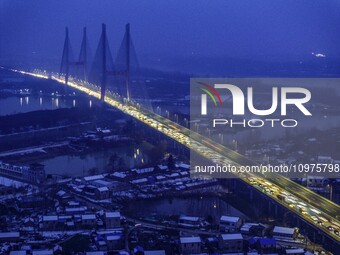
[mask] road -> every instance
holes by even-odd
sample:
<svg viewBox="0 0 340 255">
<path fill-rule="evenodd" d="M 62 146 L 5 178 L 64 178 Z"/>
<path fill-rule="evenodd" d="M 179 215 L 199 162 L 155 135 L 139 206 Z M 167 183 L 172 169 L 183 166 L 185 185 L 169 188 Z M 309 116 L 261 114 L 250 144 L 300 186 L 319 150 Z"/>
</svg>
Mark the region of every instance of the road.
<svg viewBox="0 0 340 255">
<path fill-rule="evenodd" d="M 325 198 L 288 179 L 283 176 L 275 174 L 266 175 L 258 174 L 235 174 L 245 182 L 293 212 L 312 225 L 323 232 L 334 240 L 340 243 L 340 223 L 338 218 L 340 214 L 340 206 Z M 168 136 L 215 163 L 222 165 L 234 165 L 238 167 L 242 165 L 257 165 L 257 164 L 240 154 L 215 142 L 164 117 L 142 108 L 138 105 L 125 104 L 115 99 L 113 95 L 108 91 L 104 101 L 108 104 L 135 118 L 151 127 Z M 83 92 L 93 97 L 100 98 L 100 87 L 95 85 L 76 80 L 69 79 L 68 86 Z M 64 79 L 55 74 L 39 73 L 34 73 L 16 70 L 11 71 L 44 79 L 50 78 L 64 85 Z M 284 195 L 285 199 L 281 200 L 277 198 L 278 194 Z M 331 225 L 333 229 L 328 229 Z M 336 233 L 334 229 L 339 232 Z"/>
</svg>

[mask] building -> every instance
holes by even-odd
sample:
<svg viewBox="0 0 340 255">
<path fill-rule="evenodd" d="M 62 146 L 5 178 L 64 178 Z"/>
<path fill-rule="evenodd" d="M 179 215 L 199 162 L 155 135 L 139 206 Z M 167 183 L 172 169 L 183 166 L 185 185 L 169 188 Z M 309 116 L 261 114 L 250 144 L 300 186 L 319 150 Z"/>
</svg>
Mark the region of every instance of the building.
<svg viewBox="0 0 340 255">
<path fill-rule="evenodd" d="M 0 174 L 7 177 L 16 179 L 35 184 L 43 183 L 45 180 L 45 172 L 44 165 L 37 163 L 32 164 L 28 166 L 19 166 L 5 163 L 0 161 Z"/>
<path fill-rule="evenodd" d="M 199 237 L 181 237 L 180 240 L 180 248 L 182 253 L 185 254 L 197 254 L 201 252 L 201 238 Z"/>
<path fill-rule="evenodd" d="M 95 191 L 95 196 L 97 200 L 102 200 L 110 198 L 110 191 L 108 187 L 98 187 Z"/>
<path fill-rule="evenodd" d="M 220 231 L 224 232 L 228 232 L 230 233 L 235 232 L 239 230 L 242 224 L 242 221 L 240 217 L 225 216 L 221 216 L 220 221 L 220 226 L 219 224 Z"/>
<path fill-rule="evenodd" d="M 5 242 L 16 242 L 20 240 L 20 233 L 18 232 L 0 232 L 0 243 Z"/>
<path fill-rule="evenodd" d="M 199 219 L 198 217 L 182 216 L 179 219 L 179 225 L 186 227 L 190 227 L 195 228 L 199 227 Z"/>
<path fill-rule="evenodd" d="M 58 220 L 58 216 L 56 215 L 49 215 L 47 216 L 43 216 L 42 219 L 42 225 L 43 229 L 48 230 L 55 230 L 57 228 Z"/>
<path fill-rule="evenodd" d="M 304 249 L 300 248 L 295 248 L 293 249 L 287 249 L 285 250 L 285 254 L 290 255 L 305 255 L 305 253 Z"/>
<path fill-rule="evenodd" d="M 292 228 L 283 227 L 275 226 L 273 230 L 273 237 L 277 239 L 286 239 L 293 240 L 297 236 L 297 232 L 296 229 Z"/>
<path fill-rule="evenodd" d="M 13 251 L 10 251 L 9 255 L 26 255 L 27 254 L 26 250 L 17 250 Z"/>
<path fill-rule="evenodd" d="M 242 225 L 240 229 L 241 234 L 253 236 L 263 236 L 265 231 L 265 226 L 261 224 L 257 223 L 246 223 Z"/>
<path fill-rule="evenodd" d="M 32 255 L 51 255 L 55 254 L 53 252 L 53 250 L 49 250 L 45 249 L 47 250 L 34 250 L 32 251 Z"/>
<path fill-rule="evenodd" d="M 91 227 L 95 226 L 96 224 L 96 215 L 94 214 L 84 214 L 81 216 L 82 226 Z"/>
<path fill-rule="evenodd" d="M 106 212 L 105 215 L 105 220 L 106 228 L 119 228 L 120 226 L 120 212 Z"/>
<path fill-rule="evenodd" d="M 87 252 L 84 254 L 89 255 L 106 255 L 107 253 L 103 251 L 90 251 L 92 252 Z"/>
<path fill-rule="evenodd" d="M 236 233 L 232 234 L 221 234 L 219 237 L 219 248 L 225 252 L 229 253 L 234 252 L 243 252 L 243 238 L 242 234 Z"/>
<path fill-rule="evenodd" d="M 118 250 L 123 248 L 123 242 L 122 235 L 120 234 L 110 234 L 106 235 L 105 239 L 108 251 L 109 250 Z"/>
<path fill-rule="evenodd" d="M 333 162 L 333 158 L 330 156 L 318 156 L 317 161 L 318 163 L 323 164 L 332 164 Z"/>
<path fill-rule="evenodd" d="M 149 251 L 144 251 L 144 255 L 166 255 L 165 250 L 151 250 Z"/>
<path fill-rule="evenodd" d="M 273 238 L 259 238 L 256 243 L 257 250 L 262 254 L 266 254 L 275 252 L 276 250 L 276 240 Z"/>
</svg>

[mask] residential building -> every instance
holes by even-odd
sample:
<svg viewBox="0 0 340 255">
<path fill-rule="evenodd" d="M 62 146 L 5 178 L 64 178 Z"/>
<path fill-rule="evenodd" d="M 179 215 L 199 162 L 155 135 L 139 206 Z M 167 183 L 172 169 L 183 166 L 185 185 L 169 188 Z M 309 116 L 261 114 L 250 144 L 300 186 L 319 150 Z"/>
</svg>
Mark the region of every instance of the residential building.
<svg viewBox="0 0 340 255">
<path fill-rule="evenodd" d="M 120 226 L 120 212 L 106 212 L 104 216 L 105 216 L 104 218 L 106 226 L 106 228 L 119 228 Z"/>
<path fill-rule="evenodd" d="M 238 233 L 233 233 L 235 234 L 221 234 L 219 237 L 219 248 L 225 252 L 229 253 L 234 252 L 242 252 L 243 250 L 243 238 L 242 234 Z"/>
<path fill-rule="evenodd" d="M 180 248 L 182 253 L 185 254 L 197 254 L 201 252 L 201 238 L 197 236 L 193 237 L 181 237 L 180 240 Z"/>
<path fill-rule="evenodd" d="M 277 239 L 288 239 L 292 240 L 296 238 L 297 233 L 296 229 L 292 228 L 283 227 L 275 226 L 273 230 L 273 237 Z"/>
<path fill-rule="evenodd" d="M 220 226 L 219 224 L 220 230 L 220 231 L 224 232 L 228 232 L 231 233 L 235 232 L 239 230 L 242 224 L 242 221 L 240 217 L 226 216 L 221 216 L 220 221 Z"/>
</svg>

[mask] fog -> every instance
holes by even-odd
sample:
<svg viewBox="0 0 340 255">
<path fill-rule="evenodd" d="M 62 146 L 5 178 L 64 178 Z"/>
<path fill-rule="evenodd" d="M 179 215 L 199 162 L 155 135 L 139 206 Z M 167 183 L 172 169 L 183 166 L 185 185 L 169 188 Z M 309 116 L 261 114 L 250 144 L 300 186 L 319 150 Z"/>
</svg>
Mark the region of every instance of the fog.
<svg viewBox="0 0 340 255">
<path fill-rule="evenodd" d="M 80 47 L 83 26 L 87 27 L 90 44 L 93 52 L 97 46 L 102 22 L 107 24 L 108 37 L 113 55 L 117 53 L 118 48 L 123 37 L 125 24 L 130 22 L 133 41 L 141 64 L 155 67 L 164 65 L 175 69 L 174 63 L 180 63 L 182 59 L 229 58 L 252 59 L 267 61 L 296 61 L 315 57 L 312 53 L 321 53 L 330 59 L 340 58 L 340 1 L 282 0 L 243 1 L 237 0 L 174 0 L 170 1 L 162 0 L 60 0 L 56 1 L 36 0 L 0 0 L 0 59 L 20 60 L 34 58 L 35 60 L 48 59 L 56 63 L 60 62 L 64 38 L 65 25 L 69 27 L 70 37 L 76 57 Z"/>
</svg>

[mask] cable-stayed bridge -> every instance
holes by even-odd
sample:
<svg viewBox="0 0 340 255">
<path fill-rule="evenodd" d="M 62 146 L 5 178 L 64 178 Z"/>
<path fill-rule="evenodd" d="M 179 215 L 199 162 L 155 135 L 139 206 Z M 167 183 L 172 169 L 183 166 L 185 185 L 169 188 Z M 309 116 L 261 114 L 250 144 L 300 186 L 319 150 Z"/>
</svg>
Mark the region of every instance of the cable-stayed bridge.
<svg viewBox="0 0 340 255">
<path fill-rule="evenodd" d="M 112 57 L 106 32 L 106 27 L 103 23 L 102 32 L 90 72 L 89 68 L 89 52 L 87 40 L 86 29 L 84 29 L 84 34 L 78 61 L 74 61 L 67 28 L 61 64 L 60 73 L 31 72 L 12 70 L 23 74 L 45 79 L 49 78 L 90 95 L 99 99 L 104 103 L 116 108 L 164 134 L 215 163 L 222 165 L 230 164 L 238 166 L 256 164 L 237 152 L 182 126 L 171 120 L 153 112 L 150 108 L 145 106 L 138 102 L 142 97 L 138 90 L 146 91 L 145 89 L 131 84 L 131 75 L 135 70 L 134 60 L 138 63 L 130 34 L 130 27 L 127 23 L 125 34 L 115 62 Z M 332 250 L 340 253 L 340 236 L 334 231 L 334 227 L 340 229 L 340 206 L 281 175 L 272 174 L 267 176 L 262 175 L 244 174 L 236 173 L 236 177 L 238 177 L 251 188 L 263 194 L 272 202 L 285 208 L 296 215 L 304 222 L 310 225 L 322 235 L 325 244 L 330 245 Z M 278 198 L 278 194 L 286 194 L 294 204 Z M 325 221 L 321 223 L 313 219 L 313 214 Z M 302 205 L 306 210 L 301 210 L 294 205 Z M 267 192 L 268 188 L 274 192 Z"/>
</svg>

